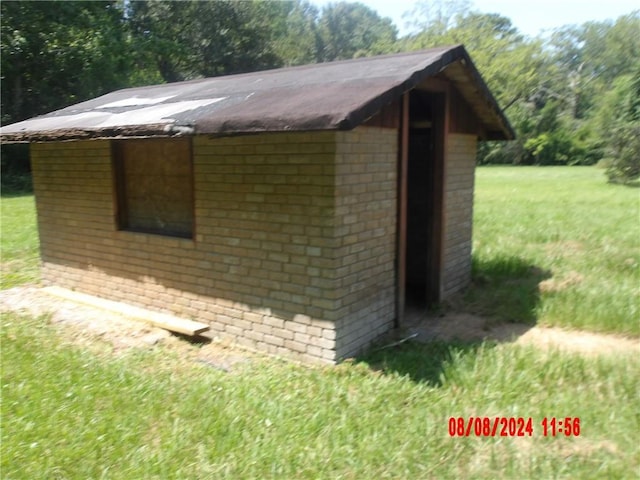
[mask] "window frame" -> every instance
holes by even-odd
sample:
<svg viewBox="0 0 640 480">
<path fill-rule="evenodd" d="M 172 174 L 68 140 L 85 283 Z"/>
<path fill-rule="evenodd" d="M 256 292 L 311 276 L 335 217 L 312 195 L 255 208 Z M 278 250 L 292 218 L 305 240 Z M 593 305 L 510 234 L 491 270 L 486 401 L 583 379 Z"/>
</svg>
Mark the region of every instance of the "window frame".
<svg viewBox="0 0 640 480">
<path fill-rule="evenodd" d="M 193 150 L 192 137 L 180 137 L 176 138 L 164 137 L 154 138 L 117 139 L 111 141 L 111 159 L 113 182 L 114 217 L 116 230 L 127 232 L 141 233 L 162 236 L 170 238 L 195 239 L 196 233 L 195 202 L 195 184 Z M 166 140 L 187 142 L 187 148 L 186 159 L 188 163 L 190 185 L 187 185 L 190 189 L 188 201 L 190 205 L 191 215 L 191 226 L 188 232 L 182 232 L 168 229 L 131 226 L 128 194 L 127 189 L 125 147 L 126 142 L 141 142 L 168 141 Z"/>
</svg>

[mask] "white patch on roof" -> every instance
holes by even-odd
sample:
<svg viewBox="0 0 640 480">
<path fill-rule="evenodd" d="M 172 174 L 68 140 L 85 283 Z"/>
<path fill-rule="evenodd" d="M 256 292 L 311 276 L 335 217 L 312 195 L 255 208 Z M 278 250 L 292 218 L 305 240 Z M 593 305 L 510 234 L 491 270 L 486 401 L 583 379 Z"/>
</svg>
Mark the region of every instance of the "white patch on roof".
<svg viewBox="0 0 640 480">
<path fill-rule="evenodd" d="M 123 125 L 138 125 L 159 123 L 158 119 L 169 121 L 171 116 L 218 102 L 225 99 L 226 97 L 219 98 L 183 101 L 174 102 L 126 111 L 121 113 L 109 113 L 105 112 L 106 118 L 96 127 L 111 127 Z"/>
<path fill-rule="evenodd" d="M 160 97 L 154 98 L 136 97 L 132 97 L 120 100 L 96 107 L 100 109 L 103 108 L 128 107 L 136 106 L 149 105 L 153 105 L 159 103 L 161 103 L 174 97 L 175 95 Z"/>
<path fill-rule="evenodd" d="M 171 123 L 173 115 L 216 103 L 228 97 L 206 99 L 182 101 L 134 109 L 119 113 L 113 113 L 105 111 L 91 111 L 68 115 L 63 115 L 52 117 L 37 118 L 16 123 L 2 128 L 2 133 L 18 132 L 32 130 L 48 131 L 62 129 L 98 129 L 102 128 Z"/>
</svg>

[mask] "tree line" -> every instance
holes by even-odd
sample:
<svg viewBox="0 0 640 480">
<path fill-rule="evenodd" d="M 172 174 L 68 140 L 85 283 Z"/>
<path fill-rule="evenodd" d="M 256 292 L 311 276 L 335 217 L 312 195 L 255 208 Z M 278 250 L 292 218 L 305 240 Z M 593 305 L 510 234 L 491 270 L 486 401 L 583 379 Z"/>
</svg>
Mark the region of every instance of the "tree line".
<svg viewBox="0 0 640 480">
<path fill-rule="evenodd" d="M 467 0 L 424 1 L 411 13 L 414 33 L 400 38 L 393 23 L 361 3 L 335 2 L 320 9 L 305 0 L 275 1 L 141 1 L 23 2 L 1 1 L 1 120 L 3 125 L 50 111 L 121 88 L 328 61 L 463 43 L 517 132 L 517 141 L 482 143 L 477 162 L 537 165 L 589 165 L 602 162 L 608 165 L 609 180 L 624 182 L 640 177 L 640 9 L 612 21 L 592 22 L 559 28 L 547 37 L 526 37 L 504 15 L 475 12 Z"/>
</svg>

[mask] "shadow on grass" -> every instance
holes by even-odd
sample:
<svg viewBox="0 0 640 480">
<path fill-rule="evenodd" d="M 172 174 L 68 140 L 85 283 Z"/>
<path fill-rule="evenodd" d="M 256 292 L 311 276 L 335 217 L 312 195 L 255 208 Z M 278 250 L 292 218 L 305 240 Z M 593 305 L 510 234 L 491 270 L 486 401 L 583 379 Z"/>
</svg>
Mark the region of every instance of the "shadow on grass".
<svg viewBox="0 0 640 480">
<path fill-rule="evenodd" d="M 482 344 L 481 342 L 467 343 L 458 343 L 436 341 L 428 343 L 408 342 L 394 347 L 370 351 L 356 360 L 367 363 L 371 369 L 387 374 L 398 374 L 402 376 L 408 376 L 413 382 L 423 382 L 433 386 L 441 386 L 443 382 L 443 376 L 446 367 L 462 355 L 473 354 Z"/>
<path fill-rule="evenodd" d="M 535 324 L 537 320 L 536 312 L 540 301 L 539 282 L 552 277 L 552 272 L 541 268 L 519 257 L 498 257 L 485 260 L 474 256 L 472 266 L 472 283 L 462 297 L 462 303 L 456 306 L 467 312 L 492 318 L 500 322 L 517 322 L 531 324 Z"/>
<path fill-rule="evenodd" d="M 419 337 L 428 342 L 409 341 L 389 348 L 373 349 L 357 358 L 373 369 L 388 374 L 407 376 L 416 382 L 423 382 L 435 386 L 441 386 L 447 366 L 468 355 L 474 355 L 483 343 L 483 337 L 488 341 L 484 345 L 490 346 L 506 341 L 511 341 L 531 328 L 537 321 L 536 313 L 540 301 L 539 282 L 551 277 L 551 272 L 542 269 L 521 258 L 513 256 L 496 258 L 488 260 L 473 259 L 472 283 L 466 292 L 446 304 L 439 315 L 427 314 L 417 324 L 409 326 L 409 332 L 419 332 Z M 448 338 L 443 338 L 442 334 L 448 334 Z"/>
</svg>

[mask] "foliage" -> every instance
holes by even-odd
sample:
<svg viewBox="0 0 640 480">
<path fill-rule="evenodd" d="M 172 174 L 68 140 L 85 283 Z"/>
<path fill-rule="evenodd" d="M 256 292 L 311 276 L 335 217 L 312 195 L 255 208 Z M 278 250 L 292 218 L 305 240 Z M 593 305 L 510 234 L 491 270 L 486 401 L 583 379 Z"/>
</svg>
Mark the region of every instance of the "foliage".
<svg viewBox="0 0 640 480">
<path fill-rule="evenodd" d="M 637 181 L 640 177 L 640 126 L 636 125 L 623 125 L 614 127 L 611 131 L 612 135 L 609 147 L 611 153 L 610 162 L 606 172 L 610 182 L 617 183 L 631 184 Z"/>
<path fill-rule="evenodd" d="M 285 20 L 285 33 L 277 40 L 276 47 L 278 54 L 286 66 L 310 64 L 318 62 L 323 43 L 318 25 L 319 10 L 312 4 L 305 0 L 297 0 L 294 3 Z"/>
<path fill-rule="evenodd" d="M 559 29 L 552 35 L 548 46 L 551 50 L 551 60 L 553 65 L 551 82 L 555 91 L 568 105 L 575 118 L 582 118 L 588 114 L 590 108 L 597 104 L 598 95 L 606 91 L 619 76 L 627 74 L 637 69 L 640 61 L 640 39 L 637 34 L 640 23 L 640 10 L 621 16 L 616 21 L 588 22 L 579 26 L 569 26 Z"/>
<path fill-rule="evenodd" d="M 381 17 L 372 9 L 360 3 L 347 2 L 329 3 L 321 11 L 306 1 L 295 1 L 286 19 L 284 33 L 277 43 L 278 50 L 286 66 L 347 59 L 363 56 L 367 56 L 393 52 L 397 47 L 397 30 L 390 19 Z"/>
<path fill-rule="evenodd" d="M 607 145 L 605 153 L 610 162 L 606 173 L 611 183 L 630 183 L 640 178 L 640 64 L 638 69 L 634 74 L 618 77 L 614 83 L 612 90 L 606 94 L 597 113 L 600 131 L 602 132 L 602 143 Z"/>
<path fill-rule="evenodd" d="M 0 28 L 2 84 L 2 124 L 17 121 L 97 96 L 107 91 L 126 86 L 131 68 L 131 56 L 128 49 L 121 11 L 115 1 L 90 1 L 68 2 L 64 1 L 34 2 L 2 1 L 0 5 L 2 23 Z"/>
<path fill-rule="evenodd" d="M 389 18 L 383 19 L 372 9 L 360 3 L 341 2 L 329 5 L 323 11 L 318 25 L 322 46 L 318 60 L 323 61 L 339 60 L 385 53 L 394 51 L 397 34 L 397 30 Z"/>
<path fill-rule="evenodd" d="M 639 406 L 640 362 L 635 355 L 622 353 L 600 356 L 583 356 L 514 345 L 407 344 L 335 367 L 307 367 L 256 356 L 228 373 L 192 361 L 200 353 L 197 346 L 170 344 L 110 354 L 109 345 L 94 339 L 91 350 L 70 343 L 71 333 L 42 319 L 9 315 L 2 316 L 2 471 L 5 478 L 214 478 L 218 479 L 323 478 L 471 478 L 482 479 L 507 478 L 632 478 L 638 469 L 639 447 L 636 419 Z M 533 436 L 472 438 L 449 437 L 449 417 L 533 417 Z M 541 421 L 544 417 L 579 417 L 583 426 L 580 437 L 544 436 Z"/>
<path fill-rule="evenodd" d="M 619 79 L 639 73 L 640 37 L 636 34 L 640 29 L 640 10 L 620 17 L 614 22 L 588 22 L 580 26 L 568 26 L 555 31 L 547 45 L 549 53 L 547 79 L 538 93 L 542 98 L 552 98 L 559 104 L 557 130 L 565 130 L 578 152 L 573 154 L 578 158 L 570 163 L 593 164 L 606 155 L 612 155 L 611 150 L 616 150 L 617 135 L 628 135 L 626 128 L 618 129 L 616 115 L 605 114 L 610 121 L 603 122 L 603 113 L 612 109 L 607 104 L 612 103 L 611 93 Z"/>
<path fill-rule="evenodd" d="M 286 16 L 291 4 L 284 2 L 245 1 L 241 2 L 222 1 L 210 2 L 194 1 L 172 2 L 137 1 L 130 3 L 128 14 L 132 33 L 132 40 L 137 56 L 139 69 L 152 77 L 156 74 L 165 82 L 173 82 L 187 79 L 245 72 L 281 66 L 282 62 L 276 53 L 273 40 Z"/>
<path fill-rule="evenodd" d="M 421 49 L 441 44 L 464 43 L 494 95 L 509 117 L 519 138 L 512 142 L 492 143 L 482 146 L 478 159 L 480 164 L 501 163 L 548 165 L 585 165 L 597 163 L 606 152 L 629 143 L 621 138 L 632 138 L 627 128 L 617 129 L 617 134 L 610 136 L 611 127 L 606 128 L 607 134 L 603 136 L 598 128 L 598 113 L 606 93 L 618 78 L 636 72 L 640 54 L 640 38 L 635 32 L 640 31 L 640 12 L 636 11 L 621 17 L 614 22 L 589 22 L 579 26 L 569 26 L 558 29 L 548 41 L 526 38 L 517 31 L 509 19 L 499 15 L 474 12 L 465 1 L 422 2 L 416 10 L 414 24 L 419 31 L 402 41 L 404 49 Z"/>
<path fill-rule="evenodd" d="M 520 34 L 508 18 L 495 14 L 476 13 L 472 11 L 462 11 L 446 21 L 438 16 L 435 24 L 427 26 L 425 30 L 405 40 L 406 48 L 411 49 L 421 49 L 439 45 L 464 44 L 477 67 L 487 82 L 490 89 L 500 104 L 507 108 L 519 99 L 528 97 L 535 89 L 541 63 L 539 41 L 528 41 Z"/>
<path fill-rule="evenodd" d="M 565 129 L 558 129 L 550 131 L 544 132 L 535 137 L 527 139 L 524 145 L 524 149 L 532 161 L 525 163 L 536 165 L 573 165 L 581 157 L 582 153 L 574 140 Z"/>
</svg>

